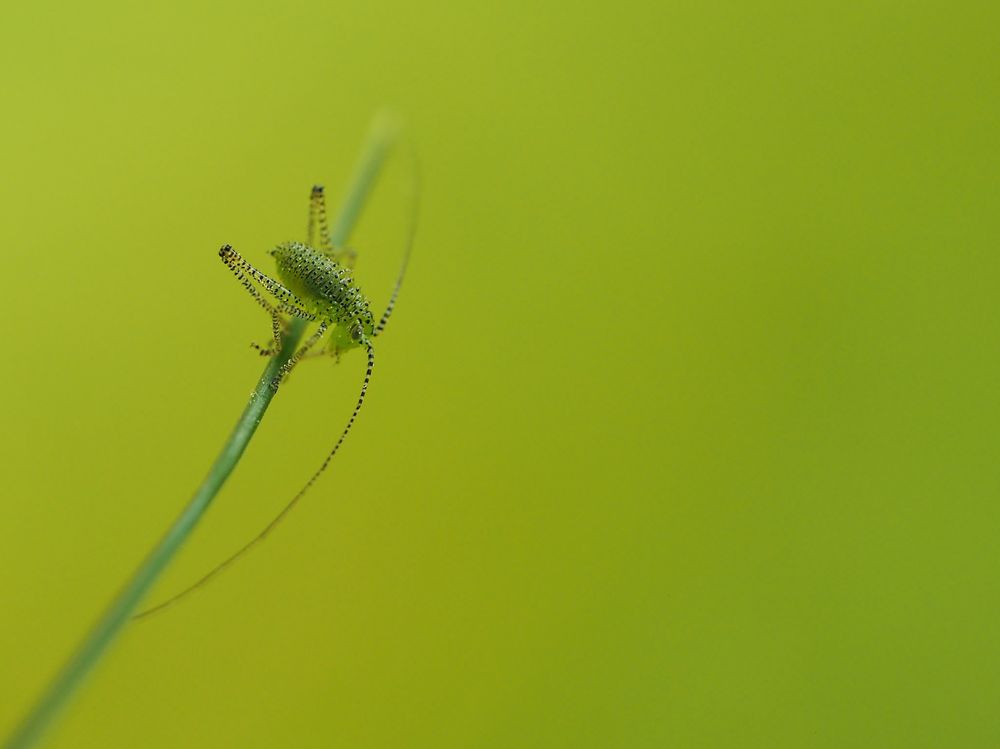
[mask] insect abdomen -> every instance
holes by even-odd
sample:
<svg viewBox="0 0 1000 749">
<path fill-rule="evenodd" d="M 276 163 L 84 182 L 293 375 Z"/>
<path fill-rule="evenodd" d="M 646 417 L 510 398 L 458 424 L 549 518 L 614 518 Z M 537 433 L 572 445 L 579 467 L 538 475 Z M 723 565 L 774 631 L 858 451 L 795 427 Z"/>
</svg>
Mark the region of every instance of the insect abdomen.
<svg viewBox="0 0 1000 749">
<path fill-rule="evenodd" d="M 350 270 L 301 243 L 294 242 L 278 246 L 272 253 L 276 258 L 279 274 L 291 291 L 315 306 L 311 311 L 332 321 L 344 322 L 365 317 L 368 306 L 367 301 L 359 289 L 354 285 Z"/>
</svg>

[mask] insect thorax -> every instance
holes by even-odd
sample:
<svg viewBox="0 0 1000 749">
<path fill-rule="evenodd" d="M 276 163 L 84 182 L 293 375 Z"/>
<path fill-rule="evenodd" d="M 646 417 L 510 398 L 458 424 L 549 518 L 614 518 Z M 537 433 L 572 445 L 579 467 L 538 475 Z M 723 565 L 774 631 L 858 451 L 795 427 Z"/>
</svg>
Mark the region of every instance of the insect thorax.
<svg viewBox="0 0 1000 749">
<path fill-rule="evenodd" d="M 279 275 L 283 283 L 309 306 L 308 311 L 329 322 L 346 324 L 360 319 L 369 333 L 373 320 L 368 301 L 362 292 L 354 283 L 351 270 L 305 244 L 297 242 L 289 242 L 277 246 L 271 252 L 276 261 Z"/>
</svg>

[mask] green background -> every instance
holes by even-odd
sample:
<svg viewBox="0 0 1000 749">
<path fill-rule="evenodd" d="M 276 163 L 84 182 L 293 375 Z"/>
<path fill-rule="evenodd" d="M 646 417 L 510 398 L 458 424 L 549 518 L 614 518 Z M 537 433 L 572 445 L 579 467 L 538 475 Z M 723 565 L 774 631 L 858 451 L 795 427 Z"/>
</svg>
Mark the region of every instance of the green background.
<svg viewBox="0 0 1000 749">
<path fill-rule="evenodd" d="M 422 226 L 399 308 L 380 345 L 366 410 L 332 469 L 278 533 L 238 567 L 172 612 L 128 629 L 49 739 L 49 747 L 696 747 L 997 746 L 1000 742 L 998 383 L 998 5 L 986 2 L 348 3 L 18 3 L 5 6 L 0 34 L 0 236 L 5 292 L 0 508 L 0 735 L 6 734 L 189 496 L 237 417 L 262 367 L 247 344 L 268 338 L 268 321 L 216 258 L 225 241 L 265 268 L 269 246 L 303 236 L 309 186 L 323 180 L 335 199 L 347 181 L 371 116 L 386 103 L 405 114 L 423 162 Z M 350 411 L 365 363 L 358 354 L 302 367 L 281 392 L 237 472 L 152 599 L 180 589 L 264 525 L 323 457 Z M 392 163 L 356 236 L 359 281 L 378 306 L 385 303 L 402 246 L 407 208 L 405 162 Z"/>
</svg>

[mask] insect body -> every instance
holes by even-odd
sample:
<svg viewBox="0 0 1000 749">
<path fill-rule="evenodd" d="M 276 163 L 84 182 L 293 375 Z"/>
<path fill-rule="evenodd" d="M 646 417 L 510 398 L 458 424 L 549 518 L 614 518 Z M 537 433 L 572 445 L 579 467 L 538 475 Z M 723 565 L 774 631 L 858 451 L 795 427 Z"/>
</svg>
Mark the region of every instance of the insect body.
<svg viewBox="0 0 1000 749">
<path fill-rule="evenodd" d="M 354 285 L 351 269 L 341 266 L 334 260 L 315 251 L 307 245 L 295 242 L 290 242 L 278 246 L 270 252 L 277 262 L 279 275 L 291 291 L 312 302 L 308 311 L 322 319 L 343 325 L 352 331 L 352 339 L 358 341 L 365 335 L 370 336 L 374 335 L 374 322 L 369 303 L 359 288 Z"/>
<path fill-rule="evenodd" d="M 343 351 L 361 345 L 367 346 L 371 355 L 371 340 L 382 331 L 392 311 L 406 265 L 406 259 L 387 309 L 377 326 L 367 298 L 353 282 L 353 252 L 336 250 L 331 242 L 326 220 L 323 187 L 315 186 L 310 197 L 309 243 L 287 242 L 279 245 L 269 252 L 275 258 L 280 282 L 269 277 L 252 266 L 229 244 L 220 248 L 220 257 L 272 318 L 273 345 L 268 348 L 256 347 L 266 356 L 280 351 L 283 328 L 282 313 L 319 323 L 318 329 L 306 343 L 284 366 L 273 384 L 276 388 L 283 376 L 322 338 L 328 328 L 334 328 L 325 352 L 339 357 Z M 277 303 L 272 305 L 260 293 L 258 286 L 273 296 Z M 317 248 L 312 247 L 317 224 L 319 231 L 319 243 Z"/>
<path fill-rule="evenodd" d="M 323 187 L 317 185 L 312 190 L 306 243 L 288 242 L 276 246 L 270 253 L 276 261 L 279 281 L 254 268 L 228 243 L 220 249 L 219 256 L 256 301 L 271 316 L 273 340 L 268 347 L 254 346 L 263 355 L 272 356 L 281 351 L 286 327 L 286 315 L 319 324 L 317 329 L 281 367 L 270 385 L 275 389 L 294 366 L 312 351 L 329 330 L 330 336 L 321 353 L 338 357 L 347 350 L 362 346 L 366 348 L 368 362 L 360 393 L 352 414 L 336 443 L 323 462 L 300 490 L 259 534 L 192 585 L 160 604 L 137 614 L 138 618 L 163 610 L 203 585 L 263 540 L 293 508 L 330 464 L 352 427 L 363 404 L 374 366 L 373 339 L 383 331 L 392 312 L 403 280 L 412 244 L 417 209 L 415 199 L 403 262 L 385 312 L 376 323 L 369 301 L 353 281 L 353 251 L 334 249 L 327 227 Z M 317 227 L 319 243 L 314 246 Z M 265 293 L 273 297 L 273 302 L 265 297 Z"/>
</svg>

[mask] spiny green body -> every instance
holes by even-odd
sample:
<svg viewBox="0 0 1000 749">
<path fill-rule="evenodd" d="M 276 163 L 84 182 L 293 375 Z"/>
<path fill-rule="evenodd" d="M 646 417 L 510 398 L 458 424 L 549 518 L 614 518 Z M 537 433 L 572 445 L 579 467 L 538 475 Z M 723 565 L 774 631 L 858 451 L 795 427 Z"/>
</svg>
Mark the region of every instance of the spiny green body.
<svg viewBox="0 0 1000 749">
<path fill-rule="evenodd" d="M 357 343 L 360 339 L 354 330 L 355 324 L 360 323 L 364 337 L 373 336 L 375 322 L 368 300 L 353 280 L 352 270 L 341 265 L 327 255 L 321 253 L 306 244 L 298 242 L 288 242 L 275 247 L 270 253 L 276 261 L 279 276 L 284 285 L 307 304 L 306 311 L 335 327 L 332 335 L 335 344 Z M 338 333 L 346 333 L 348 340 L 338 341 Z M 337 346 L 342 350 L 346 346 Z"/>
<path fill-rule="evenodd" d="M 364 318 L 370 321 L 372 317 L 367 299 L 354 283 L 351 269 L 342 266 L 334 260 L 321 254 L 307 245 L 299 242 L 288 242 L 278 246 L 270 252 L 276 260 L 279 276 L 290 289 L 312 305 L 308 311 L 331 322 L 343 323 Z"/>
</svg>

